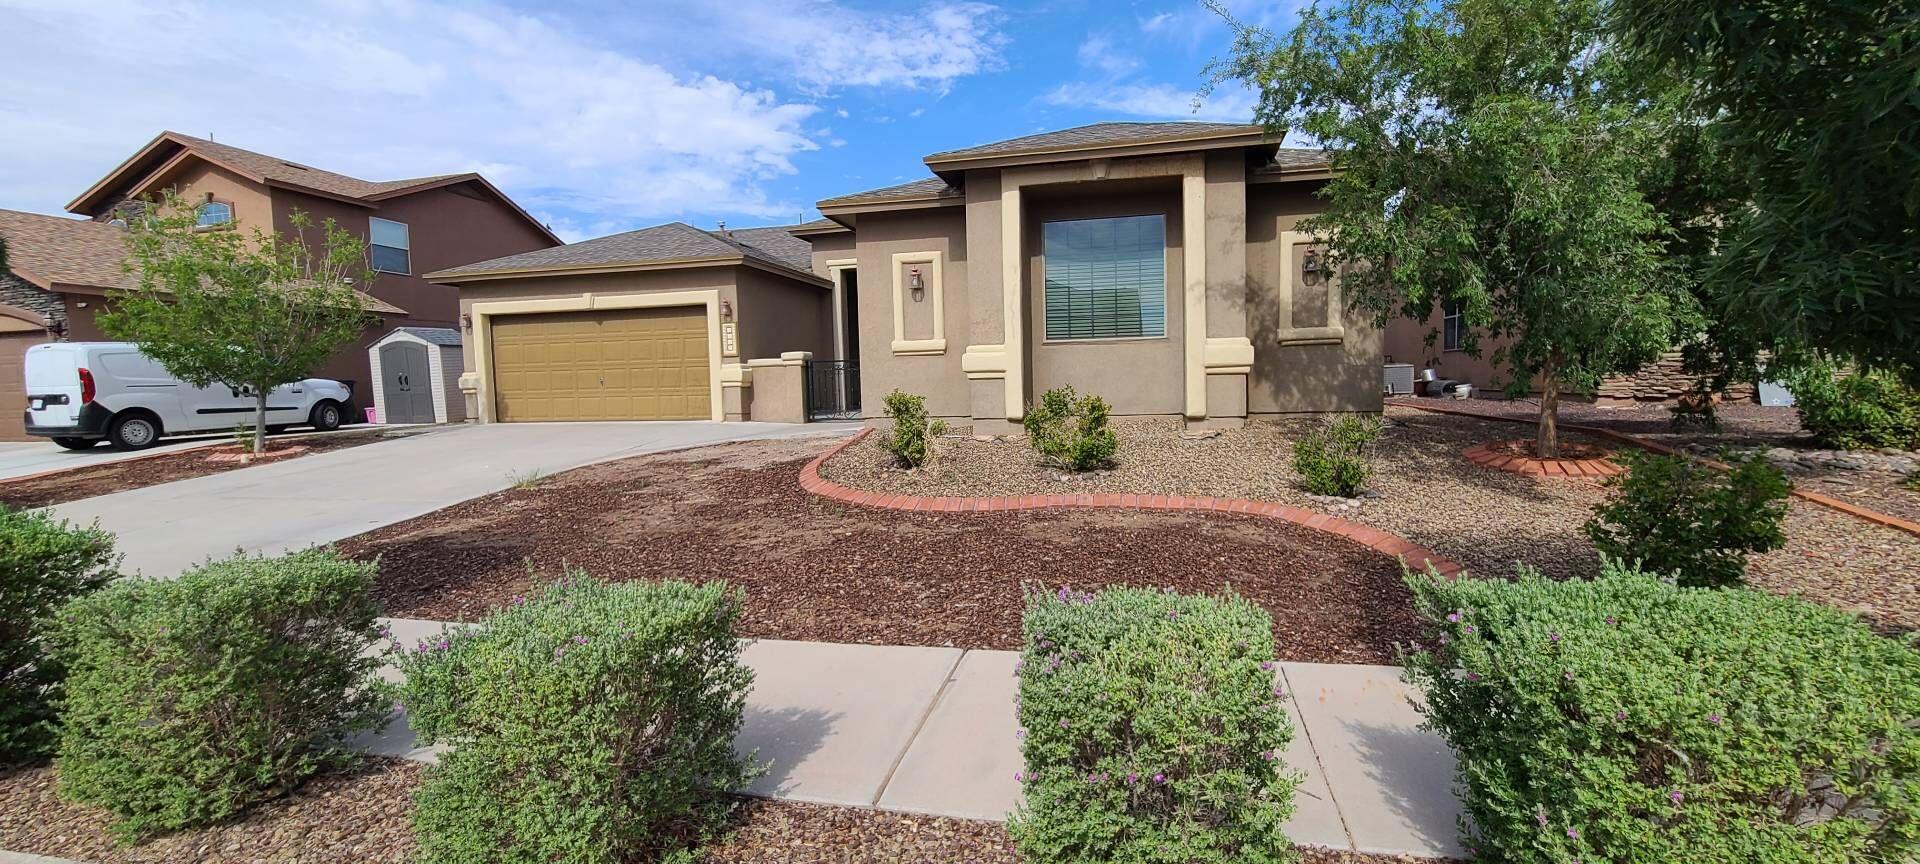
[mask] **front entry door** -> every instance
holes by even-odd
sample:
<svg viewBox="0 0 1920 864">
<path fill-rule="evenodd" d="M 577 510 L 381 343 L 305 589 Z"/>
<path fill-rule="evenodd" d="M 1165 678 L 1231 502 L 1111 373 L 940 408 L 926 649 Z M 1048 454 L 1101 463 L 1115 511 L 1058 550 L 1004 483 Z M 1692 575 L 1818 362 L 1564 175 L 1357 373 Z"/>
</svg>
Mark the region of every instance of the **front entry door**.
<svg viewBox="0 0 1920 864">
<path fill-rule="evenodd" d="M 431 393 L 431 381 L 426 347 L 411 342 L 395 342 L 382 347 L 380 353 L 384 408 L 386 415 L 383 420 L 388 423 L 436 423 Z"/>
</svg>

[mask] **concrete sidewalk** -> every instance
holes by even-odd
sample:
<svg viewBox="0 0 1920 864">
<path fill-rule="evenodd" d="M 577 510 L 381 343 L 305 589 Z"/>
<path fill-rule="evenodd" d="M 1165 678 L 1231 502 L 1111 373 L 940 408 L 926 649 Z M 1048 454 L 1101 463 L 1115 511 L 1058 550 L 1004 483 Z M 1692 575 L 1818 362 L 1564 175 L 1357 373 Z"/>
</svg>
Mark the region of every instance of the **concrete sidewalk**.
<svg viewBox="0 0 1920 864">
<path fill-rule="evenodd" d="M 599 461 L 738 440 L 852 432 L 858 424 L 805 424 L 681 422 L 630 422 L 626 423 L 524 423 L 457 426 L 416 435 L 71 502 L 52 508 L 59 517 L 81 524 L 96 522 L 116 535 L 116 549 L 125 555 L 124 571 L 170 579 L 189 566 L 239 550 L 270 555 L 325 544 L 507 488 L 519 477 L 556 473 Z"/>
<path fill-rule="evenodd" d="M 1016 652 L 759 640 L 745 649 L 744 660 L 757 673 L 738 746 L 770 763 L 770 771 L 747 791 L 760 796 L 1000 821 L 1020 802 L 1020 788 L 1013 776 L 1022 768 L 1014 707 Z M 1460 808 L 1452 791 L 1454 759 L 1441 739 L 1422 731 L 1397 667 L 1280 663 L 1276 679 L 1286 690 L 1296 732 L 1284 759 L 1305 775 L 1287 831 L 1295 842 L 1381 854 L 1463 858 L 1456 826 Z M 384 733 L 361 743 L 370 752 L 431 762 L 436 752 L 416 745 L 402 718 Z M 409 645 L 446 627 L 436 621 L 391 620 L 396 639 Z"/>
</svg>

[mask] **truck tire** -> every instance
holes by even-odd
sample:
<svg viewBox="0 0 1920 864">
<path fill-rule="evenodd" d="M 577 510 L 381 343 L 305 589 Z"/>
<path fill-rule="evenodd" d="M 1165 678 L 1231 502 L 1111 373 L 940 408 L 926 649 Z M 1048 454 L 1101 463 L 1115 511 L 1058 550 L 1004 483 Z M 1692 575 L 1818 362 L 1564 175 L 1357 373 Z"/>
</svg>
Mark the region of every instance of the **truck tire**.
<svg viewBox="0 0 1920 864">
<path fill-rule="evenodd" d="M 116 417 L 112 422 L 108 431 L 108 440 L 114 449 L 122 451 L 131 451 L 143 449 L 155 445 L 161 434 L 161 429 L 157 420 L 146 413 L 130 412 Z"/>
<path fill-rule="evenodd" d="M 331 400 L 323 400 L 314 406 L 310 415 L 310 424 L 316 431 L 330 431 L 340 428 L 344 419 L 344 412 L 340 404 Z"/>
</svg>

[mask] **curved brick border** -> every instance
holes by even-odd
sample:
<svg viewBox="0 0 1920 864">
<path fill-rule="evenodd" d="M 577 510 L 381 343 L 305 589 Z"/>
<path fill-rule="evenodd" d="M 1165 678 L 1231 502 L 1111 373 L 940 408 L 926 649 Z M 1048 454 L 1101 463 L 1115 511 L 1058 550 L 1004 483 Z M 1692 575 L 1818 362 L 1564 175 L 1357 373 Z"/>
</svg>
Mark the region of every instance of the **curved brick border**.
<svg viewBox="0 0 1920 864">
<path fill-rule="evenodd" d="M 1862 507 L 1819 493 L 1793 488 L 1790 493 L 1794 496 L 1872 523 L 1920 536 L 1920 524 L 1899 517 Z M 1724 469 L 1724 463 L 1698 456 L 1679 449 L 1602 427 L 1562 423 L 1559 428 L 1603 438 L 1658 453 L 1692 459 Z M 1535 422 L 1527 419 L 1480 413 L 1463 409 L 1428 405 L 1391 398 L 1386 404 L 1435 413 L 1469 417 L 1484 420 L 1528 424 Z"/>
<path fill-rule="evenodd" d="M 1203 511 L 1251 515 L 1292 523 L 1339 536 L 1400 559 L 1408 566 L 1421 571 L 1430 566 L 1448 578 L 1463 570 L 1461 565 L 1397 536 L 1358 523 L 1275 502 L 1228 498 L 1102 493 L 1098 494 L 1005 496 L 987 497 L 897 495 L 856 490 L 821 478 L 819 468 L 827 460 L 872 434 L 870 426 L 809 461 L 800 474 L 800 486 L 809 493 L 855 505 L 919 512 L 991 512 L 1053 508 L 1116 508 Z"/>
<path fill-rule="evenodd" d="M 1552 477 L 1602 478 L 1624 473 L 1625 469 L 1607 458 L 1589 459 L 1545 459 L 1513 455 L 1493 449 L 1494 444 L 1480 444 L 1463 450 L 1461 455 L 1471 463 L 1493 469 L 1528 475 Z"/>
</svg>

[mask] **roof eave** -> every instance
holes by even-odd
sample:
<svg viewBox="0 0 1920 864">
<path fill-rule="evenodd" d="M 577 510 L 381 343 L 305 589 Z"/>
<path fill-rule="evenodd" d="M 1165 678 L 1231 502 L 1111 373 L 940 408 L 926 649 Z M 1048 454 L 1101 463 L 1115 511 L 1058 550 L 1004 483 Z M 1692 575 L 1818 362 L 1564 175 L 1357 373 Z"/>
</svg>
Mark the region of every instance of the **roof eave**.
<svg viewBox="0 0 1920 864">
<path fill-rule="evenodd" d="M 1250 146 L 1277 145 L 1278 141 L 1259 126 L 1248 126 L 1235 129 L 1192 135 L 1169 136 L 1104 143 L 1041 148 L 957 156 L 933 154 L 923 160 L 930 169 L 944 177 L 949 173 L 975 169 L 1097 158 L 1110 158 Z"/>
<path fill-rule="evenodd" d="M 833 220 L 833 224 L 817 226 L 810 228 L 795 228 L 788 232 L 798 237 L 807 237 L 850 232 L 852 228 Z"/>
<path fill-rule="evenodd" d="M 586 275 L 700 267 L 737 265 L 747 259 L 744 254 L 721 256 L 706 256 L 638 262 L 619 262 L 515 268 L 463 272 L 435 271 L 421 277 L 439 284 L 460 284 L 468 282 L 551 276 Z"/>
<path fill-rule="evenodd" d="M 934 208 L 965 205 L 965 195 L 948 195 L 944 196 L 922 196 L 907 198 L 864 199 L 836 204 L 833 199 L 824 200 L 816 204 L 816 208 L 827 218 L 861 213 Z"/>
<path fill-rule="evenodd" d="M 88 210 L 97 204 L 97 200 L 117 185 L 119 180 L 136 165 L 141 163 L 162 145 L 168 143 L 184 147 L 182 143 L 172 138 L 170 132 L 163 131 L 101 178 L 80 195 L 66 205 L 67 212 L 89 216 Z"/>
</svg>

